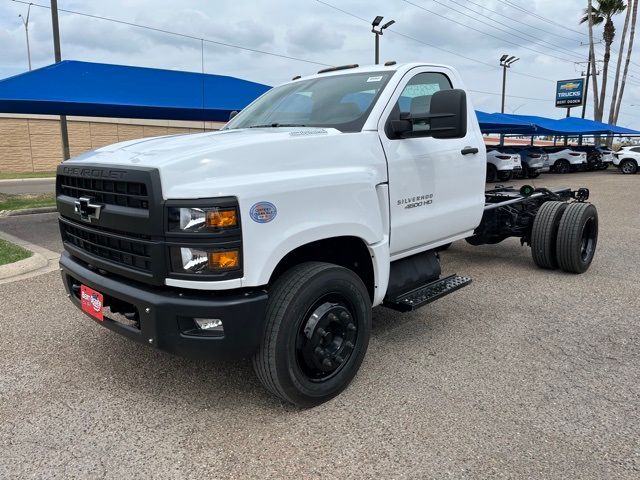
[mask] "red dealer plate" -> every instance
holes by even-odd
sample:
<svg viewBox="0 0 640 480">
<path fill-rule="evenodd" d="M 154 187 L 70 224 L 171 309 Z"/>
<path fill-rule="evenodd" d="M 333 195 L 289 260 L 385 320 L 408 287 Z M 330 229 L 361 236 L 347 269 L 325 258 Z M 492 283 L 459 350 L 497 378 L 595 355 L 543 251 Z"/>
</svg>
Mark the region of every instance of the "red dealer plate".
<svg viewBox="0 0 640 480">
<path fill-rule="evenodd" d="M 101 321 L 104 319 L 103 314 L 103 295 L 87 286 L 81 284 L 81 304 L 82 310 L 97 319 Z"/>
</svg>

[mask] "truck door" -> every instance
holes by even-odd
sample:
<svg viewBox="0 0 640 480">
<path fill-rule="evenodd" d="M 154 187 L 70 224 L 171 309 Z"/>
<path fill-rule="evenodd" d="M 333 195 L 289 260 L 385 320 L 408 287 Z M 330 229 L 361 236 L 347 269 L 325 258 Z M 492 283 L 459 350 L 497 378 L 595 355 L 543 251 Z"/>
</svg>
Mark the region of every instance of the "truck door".
<svg viewBox="0 0 640 480">
<path fill-rule="evenodd" d="M 453 88 L 449 71 L 435 68 L 420 68 L 409 71 L 399 84 L 380 121 L 379 132 L 388 161 L 391 229 L 390 240 L 390 250 L 392 257 L 402 257 L 458 239 L 469 236 L 479 223 L 483 212 L 486 166 L 485 146 L 470 102 L 467 98 L 467 132 L 465 138 L 439 139 L 428 136 L 429 122 L 414 123 L 413 132 L 424 131 L 425 136 L 410 138 L 395 138 L 390 126 L 391 120 L 400 118 L 401 114 L 422 115 L 430 113 L 431 96 L 440 90 Z M 469 153 L 467 147 L 477 148 L 479 153 Z"/>
</svg>

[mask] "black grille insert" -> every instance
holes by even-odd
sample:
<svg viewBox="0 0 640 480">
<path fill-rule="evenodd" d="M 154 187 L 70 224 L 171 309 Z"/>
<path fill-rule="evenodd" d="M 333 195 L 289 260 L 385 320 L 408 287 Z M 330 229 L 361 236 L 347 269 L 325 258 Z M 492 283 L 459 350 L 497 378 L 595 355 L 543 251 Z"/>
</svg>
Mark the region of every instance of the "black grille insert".
<svg viewBox="0 0 640 480">
<path fill-rule="evenodd" d="M 85 196 L 94 198 L 97 202 L 125 207 L 149 210 L 149 197 L 147 187 L 144 183 L 119 180 L 110 180 L 94 178 L 77 177 L 65 175 L 58 175 L 59 193 L 70 197 L 77 198 Z"/>
<path fill-rule="evenodd" d="M 126 267 L 132 268 L 146 272 L 151 272 L 151 253 L 149 244 L 136 239 L 121 236 L 109 235 L 97 230 L 82 228 L 65 222 L 61 222 L 61 227 L 63 235 L 63 240 L 92 255 L 108 260 Z"/>
</svg>

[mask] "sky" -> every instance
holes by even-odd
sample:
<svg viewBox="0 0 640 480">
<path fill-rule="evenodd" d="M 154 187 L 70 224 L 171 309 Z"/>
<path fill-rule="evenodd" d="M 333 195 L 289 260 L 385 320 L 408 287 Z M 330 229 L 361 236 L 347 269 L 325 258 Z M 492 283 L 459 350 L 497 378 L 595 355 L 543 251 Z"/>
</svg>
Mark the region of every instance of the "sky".
<svg viewBox="0 0 640 480">
<path fill-rule="evenodd" d="M 197 38 L 190 38 L 65 12 L 60 13 L 61 48 L 63 59 L 67 59 L 194 71 L 234 76 L 270 85 L 286 82 L 296 75 L 311 74 L 326 65 L 372 64 L 374 60 L 374 37 L 369 23 L 377 14 L 396 21 L 381 37 L 381 61 L 440 63 L 455 66 L 461 73 L 477 110 L 500 111 L 502 76 L 498 63 L 502 53 L 521 57 L 508 72 L 505 113 L 540 115 L 556 118 L 563 117 L 567 111 L 554 108 L 555 81 L 577 78 L 587 66 L 574 63 L 588 60 L 587 26 L 578 24 L 585 0 L 256 0 L 58 0 L 58 8 L 152 27 Z M 28 5 L 10 0 L 0 0 L 0 79 L 28 70 L 24 25 L 18 15 L 26 16 Z M 29 28 L 33 69 L 54 63 L 50 10 L 33 5 L 31 9 Z M 640 45 L 639 38 L 618 124 L 640 129 Z M 624 17 L 624 13 L 617 19 L 618 35 L 614 43 L 614 52 L 618 50 Z M 224 46 L 220 42 L 280 55 L 276 56 Z M 610 73 L 609 92 L 611 92 L 617 57 L 614 53 Z M 35 4 L 50 5 L 48 0 L 35 0 Z M 597 46 L 597 55 L 602 59 L 603 47 Z M 580 109 L 572 109 L 572 116 L 580 116 Z M 586 115 L 591 118 L 592 106 L 590 101 Z M 594 34 L 600 40 L 602 32 L 598 28 Z M 219 43 L 202 42 L 199 37 Z"/>
</svg>

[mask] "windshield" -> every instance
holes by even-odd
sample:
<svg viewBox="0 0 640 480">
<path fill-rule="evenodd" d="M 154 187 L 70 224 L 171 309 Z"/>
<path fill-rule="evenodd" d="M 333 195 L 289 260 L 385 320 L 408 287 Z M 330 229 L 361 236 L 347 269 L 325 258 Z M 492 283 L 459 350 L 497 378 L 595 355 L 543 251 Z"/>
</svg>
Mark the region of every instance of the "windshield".
<svg viewBox="0 0 640 480">
<path fill-rule="evenodd" d="M 386 71 L 329 76 L 317 78 L 291 83 L 274 88 L 265 94 L 231 120 L 224 129 L 258 128 L 297 126 L 334 128 L 344 132 L 357 132 L 361 130 L 380 93 L 394 72 Z"/>
</svg>

